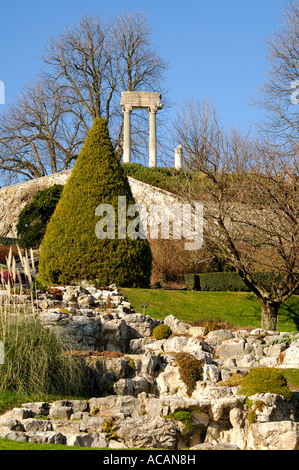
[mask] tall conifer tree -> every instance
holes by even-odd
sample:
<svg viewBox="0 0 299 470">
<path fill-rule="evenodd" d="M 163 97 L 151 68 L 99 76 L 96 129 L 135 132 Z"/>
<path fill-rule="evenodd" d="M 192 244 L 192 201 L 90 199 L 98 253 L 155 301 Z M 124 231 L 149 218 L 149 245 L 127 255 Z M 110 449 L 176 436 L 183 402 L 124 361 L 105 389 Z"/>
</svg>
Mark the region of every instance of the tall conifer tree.
<svg viewBox="0 0 299 470">
<path fill-rule="evenodd" d="M 113 283 L 119 286 L 134 287 L 148 287 L 150 279 L 152 257 L 149 244 L 146 239 L 132 239 L 127 236 L 123 239 L 118 238 L 118 196 L 126 196 L 127 207 L 135 202 L 133 198 L 127 178 L 124 174 L 120 163 L 115 155 L 109 134 L 106 119 L 96 118 L 78 157 L 74 168 L 64 188 L 54 213 L 48 225 L 42 242 L 39 269 L 41 278 L 50 282 L 60 284 L 73 284 L 83 279 L 88 280 L 103 286 Z M 98 239 L 95 230 L 100 218 L 96 214 L 96 208 L 102 204 L 111 204 L 115 211 L 115 239 Z M 127 216 L 126 225 L 130 221 Z"/>
</svg>

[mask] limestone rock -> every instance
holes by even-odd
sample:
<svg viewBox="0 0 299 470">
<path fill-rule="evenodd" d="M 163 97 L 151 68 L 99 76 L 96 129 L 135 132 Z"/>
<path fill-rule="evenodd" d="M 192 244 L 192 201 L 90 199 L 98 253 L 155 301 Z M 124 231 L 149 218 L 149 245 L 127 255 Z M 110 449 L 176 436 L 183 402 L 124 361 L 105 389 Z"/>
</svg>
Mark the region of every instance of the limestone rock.
<svg viewBox="0 0 299 470">
<path fill-rule="evenodd" d="M 209 342 L 215 346 L 218 344 L 222 343 L 225 340 L 231 339 L 234 337 L 232 332 L 230 330 L 222 329 L 217 329 L 219 330 L 214 330 L 209 332 L 206 336 L 206 341 Z"/>
<path fill-rule="evenodd" d="M 52 431 L 52 426 L 50 422 L 46 420 L 42 420 L 33 418 L 28 418 L 30 419 L 24 419 L 22 422 L 25 431 L 44 432 L 48 431 Z"/>
<path fill-rule="evenodd" d="M 96 414 L 104 416 L 117 417 L 121 415 L 136 417 L 140 416 L 141 412 L 141 404 L 138 399 L 131 396 L 120 396 L 112 395 L 110 396 L 97 398 L 93 398 L 89 401 L 91 414 Z"/>
<path fill-rule="evenodd" d="M 173 421 L 172 420 L 158 417 L 150 418 L 152 417 L 141 417 L 137 418 L 130 418 L 117 421 L 117 427 L 116 432 L 120 441 L 124 442 L 124 444 L 130 448 L 134 447 L 137 448 L 156 448 L 175 449 L 176 445 L 176 440 L 177 430 Z"/>
<path fill-rule="evenodd" d="M 183 335 L 190 332 L 191 327 L 189 324 L 182 322 L 179 321 L 176 317 L 172 315 L 168 315 L 164 320 L 164 324 L 168 325 L 171 329 L 174 334 L 179 335 Z"/>
<path fill-rule="evenodd" d="M 254 423 L 250 426 L 247 445 L 248 449 L 261 450 L 299 450 L 299 422 L 283 421 L 279 422 L 270 422 L 260 423 L 258 422 Z"/>
<path fill-rule="evenodd" d="M 290 346 L 285 352 L 282 367 L 289 368 L 299 368 L 299 339 L 294 341 L 293 341 Z"/>
<path fill-rule="evenodd" d="M 103 433 L 79 433 L 77 434 L 70 434 L 66 435 L 66 444 L 69 446 L 92 447 L 95 448 L 103 448 L 108 447 L 108 442 L 107 435 Z"/>
<path fill-rule="evenodd" d="M 230 451 L 235 450 L 239 450 L 241 449 L 237 446 L 232 444 L 218 443 L 202 443 L 191 447 L 190 450 L 199 450 L 218 451 L 223 451 L 227 450 Z"/>
</svg>

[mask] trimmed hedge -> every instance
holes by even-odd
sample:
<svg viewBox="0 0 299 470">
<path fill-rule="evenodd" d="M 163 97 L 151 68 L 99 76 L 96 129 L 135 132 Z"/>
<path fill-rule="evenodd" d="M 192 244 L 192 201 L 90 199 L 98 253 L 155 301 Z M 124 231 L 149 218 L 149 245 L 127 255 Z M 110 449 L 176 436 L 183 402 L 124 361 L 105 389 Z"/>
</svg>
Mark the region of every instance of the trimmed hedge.
<svg viewBox="0 0 299 470">
<path fill-rule="evenodd" d="M 189 290 L 214 291 L 244 291 L 249 292 L 250 290 L 244 283 L 238 273 L 234 272 L 212 272 L 214 273 L 196 274 L 185 274 L 185 280 L 186 288 Z"/>
<path fill-rule="evenodd" d="M 250 289 L 245 284 L 237 272 L 211 272 L 213 273 L 195 274 L 185 274 L 184 278 L 187 290 L 204 291 L 227 291 L 238 292 L 242 291 L 246 292 L 250 292 Z M 270 290 L 272 284 L 278 283 L 279 278 L 275 277 L 275 273 L 257 273 L 260 281 L 265 287 L 266 289 Z M 294 294 L 299 296 L 299 288 L 297 288 Z"/>
<path fill-rule="evenodd" d="M 234 272 L 220 272 L 216 273 L 207 273 L 199 275 L 199 289 L 202 291 L 244 291 L 249 292 L 250 290 L 245 284 L 242 280 L 238 273 Z"/>
</svg>

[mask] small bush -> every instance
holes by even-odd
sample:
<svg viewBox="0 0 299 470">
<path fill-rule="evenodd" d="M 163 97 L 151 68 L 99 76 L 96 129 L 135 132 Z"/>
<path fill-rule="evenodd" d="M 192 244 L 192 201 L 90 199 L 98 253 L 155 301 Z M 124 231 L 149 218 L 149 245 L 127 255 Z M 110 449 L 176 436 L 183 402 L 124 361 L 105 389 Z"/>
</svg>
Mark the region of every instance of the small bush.
<svg viewBox="0 0 299 470">
<path fill-rule="evenodd" d="M 153 333 L 153 335 L 156 340 L 160 340 L 169 338 L 171 336 L 172 332 L 172 331 L 168 325 L 162 324 L 154 328 Z"/>
<path fill-rule="evenodd" d="M 18 238 L 14 238 L 8 237 L 0 236 L 0 245 L 4 246 L 8 246 L 9 247 L 15 245 L 19 243 L 19 239 Z"/>
<path fill-rule="evenodd" d="M 249 424 L 251 424 L 255 423 L 257 419 L 257 415 L 255 411 L 250 411 L 247 415 L 247 419 L 249 422 Z"/>
<path fill-rule="evenodd" d="M 206 335 L 211 331 L 213 331 L 221 329 L 229 329 L 233 330 L 235 328 L 234 325 L 218 318 L 210 318 L 200 322 L 200 326 L 202 326 L 206 329 L 204 335 Z"/>
<path fill-rule="evenodd" d="M 180 409 L 170 413 L 164 418 L 170 418 L 175 420 L 180 421 L 184 424 L 187 434 L 190 434 L 192 429 L 192 425 L 191 412 L 187 410 L 181 409 Z"/>
<path fill-rule="evenodd" d="M 238 393 L 241 395 L 251 396 L 252 395 L 264 393 L 271 393 L 281 395 L 287 400 L 291 400 L 293 396 L 292 392 L 287 385 L 287 381 L 283 375 L 282 372 L 274 368 L 267 368 L 264 367 L 252 369 L 242 382 L 241 386 Z"/>
<path fill-rule="evenodd" d="M 179 368 L 180 373 L 180 377 L 187 387 L 187 392 L 190 397 L 195 389 L 197 381 L 202 380 L 203 368 L 204 360 L 199 360 L 191 354 L 185 353 L 179 353 L 176 357 L 176 361 Z"/>
</svg>

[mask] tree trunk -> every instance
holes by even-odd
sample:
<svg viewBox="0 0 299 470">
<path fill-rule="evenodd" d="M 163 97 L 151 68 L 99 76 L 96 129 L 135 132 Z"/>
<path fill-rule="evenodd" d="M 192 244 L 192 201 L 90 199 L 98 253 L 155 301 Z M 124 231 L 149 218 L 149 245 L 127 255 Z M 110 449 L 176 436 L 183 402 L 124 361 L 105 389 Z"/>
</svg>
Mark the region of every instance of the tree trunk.
<svg viewBox="0 0 299 470">
<path fill-rule="evenodd" d="M 264 299 L 262 300 L 258 299 L 261 305 L 261 328 L 265 329 L 266 330 L 271 330 L 276 331 L 277 320 L 278 312 L 280 306 L 280 302 L 278 302 L 268 301 Z"/>
</svg>

